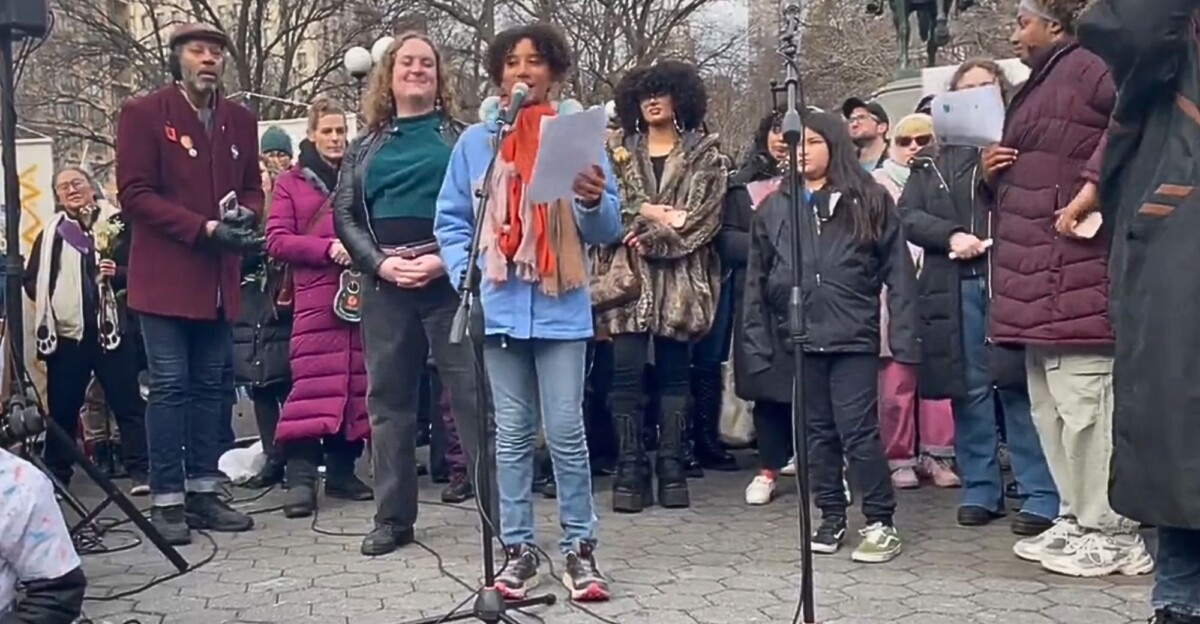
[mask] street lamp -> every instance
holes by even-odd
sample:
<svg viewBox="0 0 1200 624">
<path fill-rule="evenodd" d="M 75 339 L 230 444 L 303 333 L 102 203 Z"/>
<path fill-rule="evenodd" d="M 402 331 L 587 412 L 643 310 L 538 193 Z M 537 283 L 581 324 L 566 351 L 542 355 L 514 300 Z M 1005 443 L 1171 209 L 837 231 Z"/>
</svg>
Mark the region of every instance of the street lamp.
<svg viewBox="0 0 1200 624">
<path fill-rule="evenodd" d="M 372 45 L 370 52 L 373 63 L 380 63 L 387 51 L 394 41 L 394 37 L 388 36 L 383 36 Z"/>
</svg>

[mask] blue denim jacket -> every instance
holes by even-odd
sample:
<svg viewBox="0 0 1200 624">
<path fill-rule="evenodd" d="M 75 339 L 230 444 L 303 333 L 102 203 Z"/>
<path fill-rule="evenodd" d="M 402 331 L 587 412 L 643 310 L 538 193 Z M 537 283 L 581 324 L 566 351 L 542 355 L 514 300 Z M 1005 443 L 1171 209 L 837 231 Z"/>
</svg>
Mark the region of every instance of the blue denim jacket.
<svg viewBox="0 0 1200 624">
<path fill-rule="evenodd" d="M 590 295 L 586 286 L 552 297 L 543 294 L 537 285 L 518 278 L 510 267 L 509 278 L 502 284 L 483 278 L 481 288 L 486 334 L 521 339 L 579 340 L 591 338 L 594 332 Z M 468 259 L 468 249 L 474 228 L 476 199 L 473 192 L 482 180 L 492 155 L 492 140 L 497 130 L 496 121 L 485 117 L 485 121 L 472 125 L 461 136 L 454 148 L 438 199 L 434 228 L 448 275 L 456 289 L 460 288 Z M 601 160 L 607 182 L 603 197 L 597 207 L 587 208 L 573 201 L 575 217 L 582 241 L 586 245 L 606 245 L 617 241 L 623 234 L 616 183 L 610 164 L 606 156 Z M 564 102 L 559 110 L 565 112 Z"/>
</svg>

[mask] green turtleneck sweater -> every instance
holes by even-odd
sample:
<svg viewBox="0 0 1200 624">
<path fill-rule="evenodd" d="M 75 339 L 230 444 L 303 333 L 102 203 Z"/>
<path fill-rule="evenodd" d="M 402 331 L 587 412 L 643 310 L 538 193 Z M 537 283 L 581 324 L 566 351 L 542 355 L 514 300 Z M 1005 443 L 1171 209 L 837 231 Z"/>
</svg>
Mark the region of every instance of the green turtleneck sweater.
<svg viewBox="0 0 1200 624">
<path fill-rule="evenodd" d="M 432 240 L 436 201 L 453 147 L 445 141 L 441 131 L 442 119 L 437 111 L 420 116 L 393 120 L 384 143 L 376 152 L 369 163 L 364 186 L 366 205 L 378 242 L 383 245 L 399 245 Z"/>
</svg>

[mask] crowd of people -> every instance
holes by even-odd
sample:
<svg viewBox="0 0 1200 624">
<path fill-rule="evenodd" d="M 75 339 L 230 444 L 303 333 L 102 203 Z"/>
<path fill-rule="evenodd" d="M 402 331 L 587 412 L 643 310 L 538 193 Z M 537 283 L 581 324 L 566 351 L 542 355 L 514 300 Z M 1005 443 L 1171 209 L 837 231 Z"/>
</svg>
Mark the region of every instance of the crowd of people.
<svg viewBox="0 0 1200 624">
<path fill-rule="evenodd" d="M 193 530 L 248 531 L 254 521 L 218 496 L 217 458 L 234 444 L 230 418 L 236 384 L 248 388 L 267 460 L 250 487 L 287 486 L 284 516 L 311 516 L 324 496 L 375 503 L 374 529 L 361 542 L 364 556 L 386 555 L 416 540 L 419 474 L 446 484 L 442 500 L 461 503 L 483 490 L 506 553 L 496 588 L 518 600 L 536 583 L 545 554 L 535 546 L 533 492 L 558 499 L 565 586 L 576 601 L 606 600 L 612 592 L 597 562 L 599 499 L 619 514 L 690 507 L 689 480 L 740 467 L 720 437 L 722 405 L 752 405 L 758 463 L 744 493 L 746 505 L 770 505 L 784 477 L 794 473 L 790 291 L 798 273 L 805 318 L 802 412 L 814 503 L 822 516 L 811 537 L 814 552 L 833 555 L 844 546 L 853 503 L 866 518 L 850 558 L 878 565 L 902 555 L 905 537 L 895 522 L 896 491 L 924 485 L 961 489 L 956 524 L 976 528 L 1006 517 L 1006 498 L 1016 500 L 1014 555 L 1058 574 L 1080 577 L 1150 574 L 1157 566 L 1139 530 L 1158 527 L 1158 575 L 1153 602 L 1159 624 L 1200 622 L 1200 515 L 1188 466 L 1188 382 L 1144 349 L 1161 346 L 1187 371 L 1196 357 L 1162 333 L 1189 320 L 1142 300 L 1148 319 L 1117 306 L 1145 293 L 1191 310 L 1195 304 L 1148 274 L 1174 256 L 1146 245 L 1192 194 L 1193 167 L 1176 161 L 1169 176 L 1147 165 L 1130 131 L 1168 133 L 1177 159 L 1193 162 L 1197 51 L 1187 36 L 1194 3 L 1174 0 L 1146 11 L 1125 0 L 1021 0 L 1012 40 L 1031 76 L 1015 87 L 993 59 L 972 59 L 956 68 L 949 91 L 994 87 L 1008 109 L 1002 140 L 986 148 L 940 144 L 927 102 L 894 123 L 878 102 L 851 97 L 836 113 L 808 107 L 794 171 L 777 109 L 764 116 L 743 158 L 706 129 L 707 88 L 695 65 L 671 59 L 631 70 L 616 84 L 607 141 L 571 182 L 571 195 L 545 204 L 527 198 L 543 119 L 584 109 L 559 93 L 573 66 L 571 49 L 557 28 L 543 24 L 511 27 L 492 39 L 483 61 L 495 93 L 466 124 L 436 41 L 418 32 L 397 36 L 370 76 L 358 136 L 349 136 L 346 112 L 329 99 L 311 104 L 306 139 L 297 145 L 278 127 L 257 136 L 255 116 L 220 94 L 228 37 L 215 27 L 195 23 L 176 30 L 169 41 L 175 83 L 124 104 L 118 124 L 118 211 L 106 210 L 86 171 L 65 168 L 54 179 L 59 212 L 34 245 L 24 283 L 37 308 L 37 350 L 47 364 L 49 412 L 74 433 L 93 373 L 115 417 L 132 494 L 150 494 L 152 523 L 172 544 L 187 544 Z M 449 339 L 478 221 L 482 348 Z M 72 478 L 69 455 L 49 444 L 45 464 L 63 485 Z M 1145 409 L 1133 395 L 1160 407 L 1166 431 L 1144 432 Z M 1115 183 L 1154 174 L 1153 202 Z M 528 100 L 506 125 L 503 114 L 516 84 L 528 86 Z M 1163 372 L 1151 399 L 1136 365 Z M 354 469 L 369 443 L 372 485 Z M 611 477 L 611 498 L 593 495 L 595 477 Z M 483 461 L 495 467 L 493 483 L 477 483 Z M 421 441 L 431 444 L 428 465 L 416 461 Z M 1154 92 L 1176 82 L 1180 101 Z M 141 368 L 149 370 L 146 396 L 138 388 Z"/>
</svg>

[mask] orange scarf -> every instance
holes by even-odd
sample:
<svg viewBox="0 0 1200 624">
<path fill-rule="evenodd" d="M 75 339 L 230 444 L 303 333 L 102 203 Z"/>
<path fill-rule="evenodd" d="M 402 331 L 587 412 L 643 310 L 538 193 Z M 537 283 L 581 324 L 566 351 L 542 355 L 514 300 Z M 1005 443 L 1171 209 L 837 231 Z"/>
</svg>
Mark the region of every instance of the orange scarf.
<svg viewBox="0 0 1200 624">
<path fill-rule="evenodd" d="M 549 204 L 541 203 L 531 206 L 532 224 L 523 223 L 521 215 L 525 188 L 531 180 L 536 156 L 540 142 L 541 121 L 544 117 L 557 115 L 555 107 L 547 103 L 527 106 L 520 111 L 511 131 L 503 140 L 500 151 L 501 159 L 512 164 L 516 170 L 508 189 L 505 225 L 497 234 L 498 247 L 510 262 L 515 256 L 522 241 L 525 227 L 532 227 L 536 247 L 537 271 L 543 277 L 554 275 L 557 271 L 557 258 L 549 237 Z"/>
</svg>

